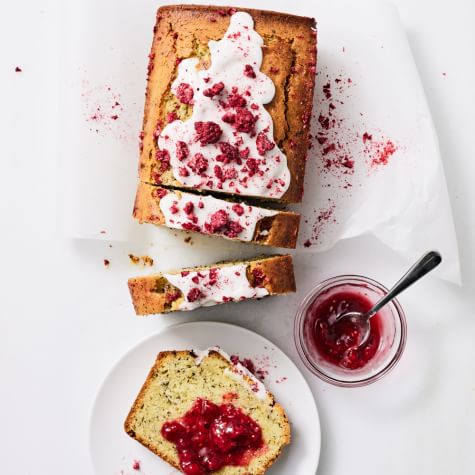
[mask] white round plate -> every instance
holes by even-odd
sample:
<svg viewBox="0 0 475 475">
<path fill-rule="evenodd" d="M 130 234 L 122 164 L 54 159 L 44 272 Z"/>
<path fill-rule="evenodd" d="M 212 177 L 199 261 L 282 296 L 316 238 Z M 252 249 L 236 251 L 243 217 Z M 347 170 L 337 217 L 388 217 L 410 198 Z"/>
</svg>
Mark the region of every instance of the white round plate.
<svg viewBox="0 0 475 475">
<path fill-rule="evenodd" d="M 180 473 L 124 433 L 123 423 L 130 408 L 159 352 L 174 349 L 202 349 L 218 345 L 226 352 L 253 359 L 258 367 L 264 367 L 268 371 L 264 383 L 287 412 L 292 427 L 292 442 L 284 451 L 282 455 L 267 473 L 274 475 L 312 475 L 316 473 L 320 451 L 320 425 L 318 411 L 312 394 L 303 376 L 289 358 L 269 341 L 256 333 L 238 326 L 216 322 L 190 322 L 169 327 L 140 342 L 121 358 L 105 379 L 97 395 L 91 418 L 90 433 L 90 449 L 96 475 L 174 475 Z M 135 459 L 140 462 L 140 472 L 132 468 Z"/>
</svg>

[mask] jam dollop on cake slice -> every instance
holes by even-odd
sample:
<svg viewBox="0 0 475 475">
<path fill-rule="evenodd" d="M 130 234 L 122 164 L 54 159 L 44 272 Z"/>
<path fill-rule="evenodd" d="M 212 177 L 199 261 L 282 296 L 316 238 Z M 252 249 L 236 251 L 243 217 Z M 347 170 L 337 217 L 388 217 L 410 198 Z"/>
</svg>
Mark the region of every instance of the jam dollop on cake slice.
<svg viewBox="0 0 475 475">
<path fill-rule="evenodd" d="M 263 475 L 276 460 L 284 448 L 290 441 L 290 425 L 284 410 L 262 383 L 239 363 L 233 363 L 228 354 L 218 347 L 212 347 L 205 350 L 182 350 L 160 352 L 125 421 L 124 428 L 128 434 L 171 465 L 188 475 L 203 475 L 218 471 L 223 474 L 236 473 L 251 475 Z"/>
<path fill-rule="evenodd" d="M 161 428 L 161 433 L 164 438 L 175 445 L 178 455 L 182 471 L 188 475 L 203 475 L 220 469 L 227 465 L 236 466 L 246 466 L 253 454 L 264 446 L 264 442 L 261 427 L 248 415 L 231 403 L 216 404 L 206 399 L 198 398 L 190 409 L 179 419 L 165 422 Z"/>
</svg>

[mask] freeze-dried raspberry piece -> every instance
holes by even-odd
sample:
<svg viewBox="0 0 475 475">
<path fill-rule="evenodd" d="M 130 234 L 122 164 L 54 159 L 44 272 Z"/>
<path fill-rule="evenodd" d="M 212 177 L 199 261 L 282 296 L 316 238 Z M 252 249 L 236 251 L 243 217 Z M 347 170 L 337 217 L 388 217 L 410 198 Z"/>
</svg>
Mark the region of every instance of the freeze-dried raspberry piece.
<svg viewBox="0 0 475 475">
<path fill-rule="evenodd" d="M 177 202 L 174 202 L 170 208 L 170 212 L 173 214 L 177 214 L 179 212 L 179 208 L 176 205 Z"/>
<path fill-rule="evenodd" d="M 176 96 L 183 104 L 187 104 L 189 105 L 193 104 L 193 99 L 194 93 L 193 89 L 189 84 L 185 83 L 181 83 L 178 87 L 176 92 Z"/>
<path fill-rule="evenodd" d="M 253 284 L 252 282 L 253 287 L 263 287 L 264 285 L 267 281 L 267 277 L 263 271 L 259 268 L 254 268 L 251 272 L 253 276 Z"/>
<path fill-rule="evenodd" d="M 218 210 L 210 216 L 210 220 L 209 223 L 205 223 L 205 227 L 209 232 L 214 233 L 223 229 L 227 224 L 229 220 L 228 213 L 224 210 Z"/>
<path fill-rule="evenodd" d="M 201 146 L 218 142 L 219 138 L 221 137 L 222 131 L 221 127 L 213 121 L 203 122 L 199 121 L 194 123 L 194 127 L 196 132 L 195 140 L 200 142 Z"/>
<path fill-rule="evenodd" d="M 223 122 L 233 124 L 235 121 L 236 115 L 231 112 L 226 112 L 221 118 Z"/>
<path fill-rule="evenodd" d="M 240 216 L 244 214 L 244 209 L 242 205 L 240 204 L 235 204 L 232 206 L 232 210 L 239 216 Z"/>
<path fill-rule="evenodd" d="M 217 280 L 218 268 L 211 268 L 209 271 L 209 279 L 212 280 Z"/>
<path fill-rule="evenodd" d="M 179 170 L 179 176 L 184 177 L 190 176 L 189 175 L 189 171 L 184 167 L 180 167 Z"/>
<path fill-rule="evenodd" d="M 208 161 L 201 153 L 197 153 L 189 160 L 188 165 L 195 173 L 200 174 L 204 173 L 207 170 L 208 166 Z"/>
<path fill-rule="evenodd" d="M 255 122 L 257 121 L 257 117 L 252 114 L 251 112 L 246 109 L 242 108 L 238 108 L 236 111 L 235 119 L 233 123 L 234 128 L 238 131 L 248 133 L 253 133 L 254 131 Z"/>
<path fill-rule="evenodd" d="M 152 195 L 154 198 L 158 198 L 162 199 L 167 193 L 167 190 L 166 190 L 162 188 L 157 188 L 152 191 Z"/>
<path fill-rule="evenodd" d="M 170 303 L 176 300 L 180 297 L 181 293 L 179 290 L 177 290 L 170 293 L 166 294 L 166 301 Z"/>
<path fill-rule="evenodd" d="M 259 162 L 257 159 L 253 158 L 249 158 L 246 160 L 246 164 L 248 171 L 248 175 L 251 177 L 255 175 L 258 172 L 259 168 Z"/>
<path fill-rule="evenodd" d="M 200 232 L 201 230 L 201 229 L 198 225 L 191 223 L 186 222 L 181 224 L 182 228 L 189 231 L 193 231 Z"/>
<path fill-rule="evenodd" d="M 194 209 L 194 204 L 190 201 L 186 203 L 183 209 L 186 214 L 192 214 Z"/>
<path fill-rule="evenodd" d="M 226 142 L 220 142 L 219 147 L 222 153 L 216 157 L 216 161 L 222 162 L 226 164 L 235 161 L 240 165 L 241 161 L 238 148 Z"/>
<path fill-rule="evenodd" d="M 203 297 L 205 297 L 199 288 L 193 288 L 188 292 L 187 296 L 187 300 L 190 302 L 193 302 Z"/>
<path fill-rule="evenodd" d="M 176 112 L 172 111 L 174 112 L 169 112 L 167 115 L 167 122 L 170 123 L 178 119 Z"/>
<path fill-rule="evenodd" d="M 228 107 L 237 108 L 242 108 L 246 106 L 247 102 L 245 98 L 240 94 L 239 93 L 237 88 L 233 87 L 231 92 L 228 96 Z"/>
<path fill-rule="evenodd" d="M 224 180 L 231 180 L 237 177 L 237 172 L 235 168 L 229 168 L 229 167 L 224 170 Z"/>
<path fill-rule="evenodd" d="M 246 64 L 244 70 L 244 75 L 250 78 L 256 78 L 256 74 L 253 68 L 250 64 Z"/>
<path fill-rule="evenodd" d="M 181 161 L 189 156 L 189 149 L 186 143 L 182 141 L 178 141 L 176 145 L 176 155 L 178 159 L 179 160 Z"/>
<path fill-rule="evenodd" d="M 241 158 L 245 159 L 248 158 L 250 151 L 248 147 L 247 147 L 239 152 Z"/>
<path fill-rule="evenodd" d="M 214 174 L 218 180 L 223 181 L 223 172 L 222 168 L 218 165 L 215 165 L 214 168 Z"/>
<path fill-rule="evenodd" d="M 271 150 L 275 147 L 275 143 L 271 142 L 267 137 L 267 136 L 264 132 L 260 132 L 257 136 L 256 140 L 256 144 L 259 155 L 264 156 L 267 151 Z"/>
<path fill-rule="evenodd" d="M 223 82 L 220 82 L 216 83 L 211 87 L 203 91 L 203 95 L 210 98 L 214 97 L 216 95 L 220 94 L 224 88 L 224 84 Z"/>
<path fill-rule="evenodd" d="M 169 169 L 170 167 L 170 156 L 168 151 L 164 149 L 165 150 L 157 150 L 156 155 L 156 159 L 160 161 L 160 171 L 163 172 Z"/>
<path fill-rule="evenodd" d="M 227 226 L 227 230 L 225 231 L 225 235 L 228 237 L 233 238 L 237 237 L 243 230 L 244 228 L 236 221 L 230 221 Z"/>
</svg>

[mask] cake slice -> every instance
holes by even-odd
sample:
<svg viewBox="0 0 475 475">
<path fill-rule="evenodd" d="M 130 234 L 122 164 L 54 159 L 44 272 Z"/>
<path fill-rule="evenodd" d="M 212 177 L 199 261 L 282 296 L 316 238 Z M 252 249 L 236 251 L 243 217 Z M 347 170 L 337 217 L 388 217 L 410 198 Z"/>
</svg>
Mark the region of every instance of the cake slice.
<svg viewBox="0 0 475 475">
<path fill-rule="evenodd" d="M 309 144 L 309 124 L 311 116 L 316 69 L 316 32 L 314 19 L 269 11 L 212 6 L 175 5 L 158 8 L 149 63 L 139 171 L 141 181 L 175 188 L 196 189 L 291 203 L 300 202 L 302 198 L 306 157 Z"/>
<path fill-rule="evenodd" d="M 167 351 L 159 353 L 154 364 L 125 421 L 125 431 L 133 438 L 177 469 L 188 475 L 204 475 L 208 473 L 223 475 L 262 475 L 275 461 L 283 449 L 290 441 L 290 426 L 284 410 L 274 399 L 261 382 L 239 363 L 232 363 L 228 355 L 218 348 L 211 348 L 203 352 L 185 351 Z"/>
<path fill-rule="evenodd" d="M 298 234 L 300 215 L 296 213 L 286 211 L 272 210 L 243 203 L 239 203 L 213 197 L 184 192 L 140 183 L 137 191 L 133 216 L 141 223 L 148 223 L 207 234 L 217 235 L 230 239 L 270 246 L 286 248 L 295 248 Z"/>
<path fill-rule="evenodd" d="M 209 266 L 186 268 L 176 271 L 132 278 L 128 279 L 128 284 L 136 314 L 143 315 L 193 310 L 200 307 L 209 306 L 248 299 L 256 299 L 271 295 L 281 295 L 296 291 L 292 260 L 291 255 L 275 255 L 267 257 L 262 257 L 243 261 L 225 262 Z"/>
</svg>

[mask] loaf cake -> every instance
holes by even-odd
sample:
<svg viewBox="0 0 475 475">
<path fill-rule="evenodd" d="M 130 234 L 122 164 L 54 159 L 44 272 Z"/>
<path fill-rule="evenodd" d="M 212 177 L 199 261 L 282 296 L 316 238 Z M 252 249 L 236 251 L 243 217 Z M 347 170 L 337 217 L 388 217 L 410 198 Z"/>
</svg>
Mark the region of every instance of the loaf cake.
<svg viewBox="0 0 475 475">
<path fill-rule="evenodd" d="M 309 124 L 311 116 L 316 67 L 316 32 L 314 19 L 269 11 L 190 5 L 163 6 L 158 10 L 150 58 L 139 168 L 139 175 L 142 182 L 170 187 L 254 197 L 286 203 L 296 203 L 302 200 L 306 156 L 309 143 Z"/>
<path fill-rule="evenodd" d="M 295 283 L 293 270 L 292 259 L 290 255 L 275 255 L 273 256 L 256 258 L 251 260 L 232 262 L 224 262 L 212 266 L 187 268 L 176 271 L 132 278 L 129 279 L 128 284 L 136 314 L 143 315 L 193 310 L 199 307 L 209 306 L 248 299 L 256 299 L 271 295 L 278 295 L 295 292 Z"/>
<path fill-rule="evenodd" d="M 300 215 L 296 213 L 285 211 L 272 210 L 244 203 L 239 203 L 204 195 L 196 194 L 140 183 L 137 191 L 133 216 L 141 223 L 151 223 L 157 225 L 164 225 L 171 228 L 216 235 L 231 239 L 271 246 L 286 248 L 295 248 L 299 226 Z"/>
<path fill-rule="evenodd" d="M 133 438 L 177 469 L 188 475 L 204 475 L 211 472 L 221 475 L 262 475 L 273 463 L 290 440 L 290 426 L 285 412 L 259 380 L 238 363 L 232 363 L 228 355 L 218 348 L 211 348 L 203 352 L 187 351 L 166 351 L 159 354 L 125 421 L 125 431 Z"/>
</svg>

